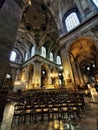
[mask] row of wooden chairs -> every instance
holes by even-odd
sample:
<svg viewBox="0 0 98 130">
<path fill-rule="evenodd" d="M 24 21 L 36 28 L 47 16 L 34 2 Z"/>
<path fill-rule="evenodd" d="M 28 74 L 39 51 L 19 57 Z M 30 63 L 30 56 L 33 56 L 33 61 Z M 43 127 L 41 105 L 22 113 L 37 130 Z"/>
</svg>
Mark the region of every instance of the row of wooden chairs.
<svg viewBox="0 0 98 130">
<path fill-rule="evenodd" d="M 29 95 L 28 97 L 27 95 L 22 99 L 18 100 L 15 105 L 15 110 L 14 112 L 12 125 L 18 124 L 17 125 L 23 124 L 29 122 L 31 123 L 34 122 L 46 120 L 52 120 L 56 119 L 61 120 L 59 119 L 66 120 L 64 119 L 71 120 L 76 120 L 76 119 L 80 120 L 81 118 L 81 112 L 84 112 L 85 110 L 85 104 L 84 99 L 82 94 L 76 93 L 78 94 L 73 93 L 69 94 L 65 94 L 64 92 L 60 93 L 38 93 L 31 96 Z"/>
</svg>

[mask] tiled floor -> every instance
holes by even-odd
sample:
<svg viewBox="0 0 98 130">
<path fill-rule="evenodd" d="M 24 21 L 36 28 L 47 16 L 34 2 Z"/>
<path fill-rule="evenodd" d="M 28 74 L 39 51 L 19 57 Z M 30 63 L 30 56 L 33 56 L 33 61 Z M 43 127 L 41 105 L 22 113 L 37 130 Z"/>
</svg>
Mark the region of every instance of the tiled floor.
<svg viewBox="0 0 98 130">
<path fill-rule="evenodd" d="M 98 124 L 97 120 L 98 116 L 98 104 L 90 103 L 91 100 L 92 102 L 92 98 L 85 97 L 87 98 L 85 98 L 86 104 L 86 112 L 81 115 L 82 117 L 80 121 L 73 122 L 73 121 L 64 120 L 62 121 L 63 120 L 57 121 L 59 120 L 49 121 L 37 122 L 36 124 L 34 123 L 28 123 L 24 125 L 17 126 L 13 126 L 11 129 L 11 125 L 13 113 L 14 107 L 13 108 L 13 103 L 10 103 L 6 106 L 4 114 L 4 118 L 2 123 L 1 126 L 1 130 L 98 130 Z"/>
</svg>

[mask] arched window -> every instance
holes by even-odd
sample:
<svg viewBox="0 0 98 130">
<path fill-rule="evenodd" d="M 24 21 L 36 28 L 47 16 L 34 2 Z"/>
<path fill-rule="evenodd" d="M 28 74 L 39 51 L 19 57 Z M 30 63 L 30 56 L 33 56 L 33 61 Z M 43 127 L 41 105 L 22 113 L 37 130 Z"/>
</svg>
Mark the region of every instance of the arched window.
<svg viewBox="0 0 98 130">
<path fill-rule="evenodd" d="M 95 5 L 98 9 L 98 0 L 92 0 L 92 1 Z"/>
<path fill-rule="evenodd" d="M 35 52 L 35 48 L 34 45 L 31 49 L 31 57 L 34 56 Z"/>
<path fill-rule="evenodd" d="M 25 55 L 25 60 L 26 62 L 28 57 L 27 56 L 27 52 Z"/>
<path fill-rule="evenodd" d="M 53 54 L 54 53 L 50 52 L 50 60 L 53 61 Z"/>
<path fill-rule="evenodd" d="M 66 16 L 65 23 L 67 30 L 68 31 L 69 31 L 73 29 L 80 24 L 80 22 L 76 12 L 71 12 L 67 17 Z"/>
<path fill-rule="evenodd" d="M 57 56 L 57 60 L 56 58 L 57 62 L 57 64 L 61 64 L 61 60 L 60 56 Z"/>
<path fill-rule="evenodd" d="M 42 55 L 45 59 L 46 57 L 46 49 L 47 48 L 43 47 L 41 49 L 41 57 Z"/>
<path fill-rule="evenodd" d="M 16 59 L 16 52 L 14 51 L 11 52 L 10 61 L 15 61 Z"/>
</svg>

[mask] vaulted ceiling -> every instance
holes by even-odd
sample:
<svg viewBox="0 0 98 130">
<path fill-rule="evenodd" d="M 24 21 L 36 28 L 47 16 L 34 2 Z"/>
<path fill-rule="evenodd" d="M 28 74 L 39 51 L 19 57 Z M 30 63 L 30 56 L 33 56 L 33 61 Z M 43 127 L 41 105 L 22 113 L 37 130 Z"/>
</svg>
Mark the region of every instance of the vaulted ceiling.
<svg viewBox="0 0 98 130">
<path fill-rule="evenodd" d="M 74 0 L 68 0 L 70 1 L 64 0 L 31 0 L 29 2 L 24 9 L 21 22 L 20 22 L 18 30 L 15 44 L 15 48 L 17 49 L 24 55 L 25 52 L 31 48 L 31 46 L 35 46 L 39 47 L 39 48 L 43 46 L 49 49 L 47 50 L 50 51 L 57 53 L 60 52 L 60 47 L 58 43 L 58 39 L 59 39 L 63 30 L 62 21 L 62 19 L 65 13 L 69 10 L 76 7 L 77 6 L 77 2 Z M 77 60 L 80 65 L 83 66 L 88 63 L 91 62 L 95 63 L 96 61 L 96 47 L 94 41 L 94 39 L 87 36 L 82 36 L 84 37 L 78 38 L 75 40 L 71 46 L 69 51 L 71 52 L 75 59 L 76 60 Z M 97 31 L 98 33 L 98 29 L 97 27 Z"/>
<path fill-rule="evenodd" d="M 23 55 L 32 45 L 36 45 L 38 47 L 45 46 L 43 47 L 49 48 L 50 51 L 54 52 L 59 53 L 59 49 L 60 49 L 58 42 L 58 38 L 60 37 L 60 33 L 61 33 L 63 29 L 62 26 L 62 18 L 65 12 L 66 12 L 70 9 L 76 6 L 76 3 L 72 0 L 69 1 L 71 2 L 67 2 L 67 0 L 37 0 L 27 0 L 28 3 L 24 9 L 22 19 L 18 29 L 15 45 L 16 50 L 17 48 Z"/>
<path fill-rule="evenodd" d="M 59 46 L 57 42 L 57 40 L 59 36 L 57 26 L 55 21 L 48 7 L 42 0 L 36 1 L 37 0 L 32 0 L 24 9 L 22 19 L 18 29 L 15 45 L 16 50 L 17 49 L 23 54 L 32 46 L 42 47 L 43 46 L 47 48 L 51 51 L 54 52 L 59 51 Z"/>
</svg>

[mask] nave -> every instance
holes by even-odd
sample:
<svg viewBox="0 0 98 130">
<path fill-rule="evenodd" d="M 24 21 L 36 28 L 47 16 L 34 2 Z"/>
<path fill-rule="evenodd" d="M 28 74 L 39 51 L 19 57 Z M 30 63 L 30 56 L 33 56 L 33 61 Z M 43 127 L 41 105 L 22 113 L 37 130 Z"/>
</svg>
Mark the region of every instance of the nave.
<svg viewBox="0 0 98 130">
<path fill-rule="evenodd" d="M 46 113 L 43 113 L 43 117 L 42 118 L 42 113 L 39 113 L 39 109 L 37 112 L 36 110 L 36 114 L 33 115 L 33 119 L 31 121 L 30 119 L 30 115 L 28 114 L 27 113 L 24 117 L 25 117 L 23 121 L 23 117 L 21 118 L 22 117 L 18 118 L 14 117 L 15 112 L 14 109 L 17 104 L 14 102 L 9 102 L 6 106 L 4 113 L 4 116 L 3 121 L 1 125 L 1 130 L 35 130 L 35 129 L 37 130 L 41 129 L 39 130 L 98 130 L 98 120 L 97 122 L 98 114 L 98 104 L 92 101 L 92 97 L 86 97 L 86 96 L 84 97 L 85 103 L 85 110 L 81 111 L 81 110 L 79 111 L 78 116 L 73 110 L 72 113 L 70 115 L 66 115 L 68 114 L 64 111 L 63 112 L 65 113 L 59 113 L 59 118 L 58 115 L 58 111 L 54 111 L 56 110 L 56 108 L 49 114 L 51 118 L 48 117 Z M 66 106 L 60 108 L 60 109 L 64 110 L 66 109 L 61 109 L 65 107 Z M 36 115 L 36 119 L 35 121 L 35 117 Z M 60 105 L 62 105 L 61 102 Z M 77 106 L 72 107 L 75 108 L 75 107 Z M 72 106 L 72 101 L 71 104 Z M 77 117 L 80 116 L 79 118 Z M 55 96 L 57 96 L 56 94 Z M 35 113 L 35 111 L 33 112 Z M 64 102 L 63 103 L 64 105 Z M 46 108 L 45 109 L 46 111 Z M 77 115 L 74 115 L 75 114 Z"/>
</svg>

